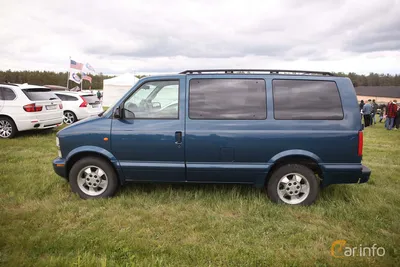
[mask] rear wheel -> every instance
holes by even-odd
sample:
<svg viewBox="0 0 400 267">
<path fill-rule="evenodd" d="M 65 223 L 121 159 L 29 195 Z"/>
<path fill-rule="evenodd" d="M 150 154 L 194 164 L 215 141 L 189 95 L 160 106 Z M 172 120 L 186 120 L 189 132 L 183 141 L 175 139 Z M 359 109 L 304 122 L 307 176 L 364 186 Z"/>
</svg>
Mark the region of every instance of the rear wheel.
<svg viewBox="0 0 400 267">
<path fill-rule="evenodd" d="M 9 138 L 13 138 L 17 132 L 17 128 L 13 120 L 9 118 L 5 117 L 0 117 L 0 138 L 5 138 L 3 139 Z"/>
<path fill-rule="evenodd" d="M 69 111 L 65 111 L 64 113 L 63 122 L 66 124 L 71 124 L 77 121 L 76 115 L 73 112 Z"/>
<path fill-rule="evenodd" d="M 272 174 L 268 182 L 267 193 L 269 197 L 273 202 L 294 205 L 311 205 L 317 198 L 319 191 L 318 179 L 312 170 L 303 165 L 297 164 L 288 164 L 280 167 L 275 171 Z"/>
<path fill-rule="evenodd" d="M 69 176 L 69 181 L 72 191 L 78 193 L 79 196 L 84 199 L 95 198 L 105 198 L 113 196 L 116 192 L 118 188 L 118 179 L 116 174 L 110 163 L 103 159 L 95 157 L 85 157 L 76 162 L 72 167 Z"/>
</svg>

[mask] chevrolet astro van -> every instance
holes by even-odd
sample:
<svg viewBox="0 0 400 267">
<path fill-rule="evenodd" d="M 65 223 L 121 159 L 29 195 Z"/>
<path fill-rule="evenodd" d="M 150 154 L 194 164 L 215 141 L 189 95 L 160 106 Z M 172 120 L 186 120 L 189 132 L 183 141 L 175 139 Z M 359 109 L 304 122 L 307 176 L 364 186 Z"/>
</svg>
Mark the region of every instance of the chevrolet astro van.
<svg viewBox="0 0 400 267">
<path fill-rule="evenodd" d="M 363 127 L 353 84 L 348 78 L 335 76 L 328 72 L 280 70 L 252 70 L 225 69 L 221 70 L 188 70 L 175 75 L 144 77 L 116 103 L 97 117 L 86 119 L 65 128 L 57 133 L 56 142 L 60 155 L 52 162 L 55 172 L 69 181 L 72 191 L 78 193 L 82 199 L 112 197 L 119 187 L 127 182 L 210 183 L 230 183 L 247 184 L 266 189 L 267 196 L 274 202 L 295 205 L 310 205 L 317 199 L 320 189 L 332 184 L 347 183 L 366 183 L 372 171 L 361 164 L 363 145 Z"/>
</svg>

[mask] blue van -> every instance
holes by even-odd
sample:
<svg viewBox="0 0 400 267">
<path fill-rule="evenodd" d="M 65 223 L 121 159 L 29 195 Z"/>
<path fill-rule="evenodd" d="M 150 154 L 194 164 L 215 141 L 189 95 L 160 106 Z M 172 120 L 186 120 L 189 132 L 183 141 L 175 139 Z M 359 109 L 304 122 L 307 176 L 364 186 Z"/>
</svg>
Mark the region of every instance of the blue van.
<svg viewBox="0 0 400 267">
<path fill-rule="evenodd" d="M 366 183 L 372 171 L 361 164 L 363 144 L 363 127 L 354 87 L 350 79 L 333 75 L 327 72 L 279 70 L 229 70 L 188 70 L 175 75 L 146 77 L 142 79 L 115 104 L 97 117 L 87 119 L 67 127 L 58 132 L 56 142 L 59 149 L 59 157 L 52 162 L 55 172 L 69 181 L 72 191 L 78 193 L 81 198 L 98 198 L 114 196 L 119 186 L 129 182 L 214 183 L 231 183 L 250 184 L 261 188 L 266 187 L 269 198 L 276 203 L 310 205 L 316 200 L 320 189 L 331 184 L 348 183 Z"/>
</svg>

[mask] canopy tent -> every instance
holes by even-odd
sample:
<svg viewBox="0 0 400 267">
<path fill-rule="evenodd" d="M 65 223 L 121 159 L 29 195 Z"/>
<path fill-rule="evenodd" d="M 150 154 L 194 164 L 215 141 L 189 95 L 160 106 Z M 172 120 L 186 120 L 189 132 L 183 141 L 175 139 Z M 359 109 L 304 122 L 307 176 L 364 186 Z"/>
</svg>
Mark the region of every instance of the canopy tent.
<svg viewBox="0 0 400 267">
<path fill-rule="evenodd" d="M 129 90 L 134 86 L 139 79 L 135 77 L 133 73 L 126 73 L 119 76 L 112 78 L 103 80 L 103 106 L 109 106 L 113 104 L 117 101 Z"/>
</svg>

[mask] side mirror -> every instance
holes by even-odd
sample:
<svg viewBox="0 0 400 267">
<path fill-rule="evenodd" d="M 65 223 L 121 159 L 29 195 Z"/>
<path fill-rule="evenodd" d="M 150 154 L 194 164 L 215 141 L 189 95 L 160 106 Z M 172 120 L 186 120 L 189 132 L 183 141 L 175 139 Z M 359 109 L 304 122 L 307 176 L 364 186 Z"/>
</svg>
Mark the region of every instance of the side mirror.
<svg viewBox="0 0 400 267">
<path fill-rule="evenodd" d="M 118 108 L 115 108 L 113 115 L 113 117 L 117 119 L 121 119 L 121 111 L 120 107 L 116 107 Z"/>
</svg>

